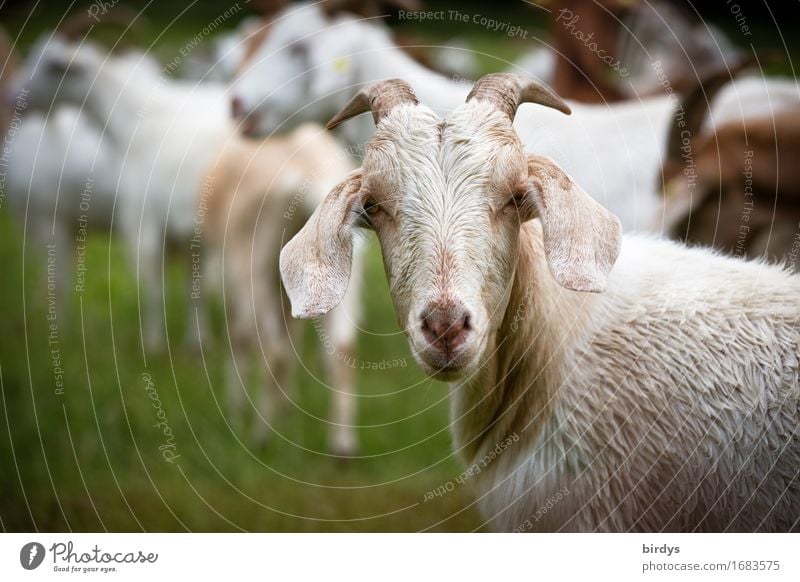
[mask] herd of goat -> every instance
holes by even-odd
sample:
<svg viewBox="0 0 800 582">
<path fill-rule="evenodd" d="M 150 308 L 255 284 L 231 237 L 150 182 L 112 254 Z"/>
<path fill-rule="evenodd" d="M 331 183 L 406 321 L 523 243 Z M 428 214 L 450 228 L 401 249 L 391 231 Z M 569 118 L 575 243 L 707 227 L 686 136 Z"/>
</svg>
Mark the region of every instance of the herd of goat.
<svg viewBox="0 0 800 582">
<path fill-rule="evenodd" d="M 431 376 L 451 383 L 451 427 L 455 449 L 468 466 L 476 466 L 510 436 L 520 438 L 474 477 L 479 503 L 495 530 L 517 530 L 565 486 L 570 493 L 530 529 L 594 531 L 787 531 L 800 529 L 800 332 L 800 251 L 800 92 L 795 80 L 745 74 L 746 62 L 704 72 L 688 85 L 646 74 L 637 97 L 596 104 L 565 100 L 541 82 L 557 75 L 554 58 L 537 55 L 537 82 L 520 64 L 470 83 L 429 69 L 398 46 L 383 23 L 312 3 L 279 6 L 264 20 L 247 20 L 220 45 L 225 47 L 201 81 L 174 78 L 144 52 L 109 53 L 84 37 L 85 28 L 69 21 L 37 41 L 23 61 L 6 38 L 0 38 L 7 171 L 2 200 L 16 217 L 34 254 L 56 245 L 58 304 L 68 304 L 76 228 L 116 234 L 129 252 L 140 292 L 143 350 L 158 350 L 164 345 L 163 253 L 172 249 L 187 265 L 188 342 L 201 341 L 210 300 L 224 295 L 232 350 L 227 386 L 232 416 L 241 419 L 249 366 L 262 356 L 257 403 L 264 420 L 251 422 L 254 441 L 264 440 L 294 365 L 283 288 L 297 318 L 319 317 L 336 350 L 323 350 L 332 396 L 329 449 L 338 456 L 357 453 L 355 375 L 344 354 L 354 349 L 360 308 L 363 245 L 354 230 L 372 229 L 380 244 L 397 319 L 420 366 Z"/>
</svg>

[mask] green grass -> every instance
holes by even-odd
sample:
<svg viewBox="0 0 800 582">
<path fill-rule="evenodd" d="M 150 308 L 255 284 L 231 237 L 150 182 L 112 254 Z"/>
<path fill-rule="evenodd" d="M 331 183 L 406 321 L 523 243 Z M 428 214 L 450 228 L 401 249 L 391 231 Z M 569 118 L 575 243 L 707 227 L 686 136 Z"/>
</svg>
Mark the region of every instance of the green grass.
<svg viewBox="0 0 800 582">
<path fill-rule="evenodd" d="M 0 282 L 0 363 L 2 383 L 0 422 L 0 517 L 4 530 L 223 531 L 353 531 L 470 530 L 480 525 L 467 487 L 425 503 L 423 494 L 460 474 L 460 465 L 450 454 L 446 386 L 425 379 L 412 362 L 405 341 L 394 323 L 379 255 L 373 246 L 369 258 L 366 328 L 358 344 L 359 360 L 405 359 L 406 367 L 359 372 L 361 457 L 344 461 L 326 455 L 326 439 L 329 392 L 311 376 L 324 378 L 313 328 L 306 328 L 299 351 L 309 370 L 298 373 L 296 406 L 286 406 L 266 447 L 252 448 L 248 431 L 231 428 L 225 404 L 224 375 L 228 352 L 221 304 L 216 308 L 214 343 L 198 353 L 182 345 L 185 316 L 181 265 L 168 265 L 166 303 L 170 344 L 163 354 L 147 354 L 146 365 L 140 348 L 136 285 L 119 244 L 97 235 L 88 247 L 86 291 L 70 295 L 68 312 L 59 304 L 57 324 L 64 383 L 63 395 L 56 394 L 48 331 L 44 260 L 29 244 L 23 282 L 22 236 L 4 210 L 0 214 L 0 262 L 5 270 Z M 173 433 L 178 459 L 172 464 L 165 462 L 159 449 L 166 439 L 154 426 L 158 419 L 141 375 L 149 373 Z"/>
</svg>

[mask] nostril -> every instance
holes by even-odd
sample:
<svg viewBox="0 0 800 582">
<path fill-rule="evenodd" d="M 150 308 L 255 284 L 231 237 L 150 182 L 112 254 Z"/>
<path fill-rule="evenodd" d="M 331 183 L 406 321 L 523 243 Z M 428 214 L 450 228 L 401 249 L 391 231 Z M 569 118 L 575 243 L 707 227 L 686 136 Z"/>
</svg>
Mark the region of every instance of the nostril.
<svg viewBox="0 0 800 582">
<path fill-rule="evenodd" d="M 469 314 L 465 313 L 463 316 L 462 325 L 462 329 L 465 330 L 471 330 L 471 319 Z"/>
<path fill-rule="evenodd" d="M 421 328 L 427 340 L 432 343 L 436 343 L 441 337 L 440 319 L 437 312 L 433 311 L 426 311 L 421 317 Z"/>
<path fill-rule="evenodd" d="M 429 324 L 429 315 L 422 315 L 421 318 L 421 325 L 422 331 L 426 333 L 426 334 L 432 332 L 431 328 Z"/>
</svg>

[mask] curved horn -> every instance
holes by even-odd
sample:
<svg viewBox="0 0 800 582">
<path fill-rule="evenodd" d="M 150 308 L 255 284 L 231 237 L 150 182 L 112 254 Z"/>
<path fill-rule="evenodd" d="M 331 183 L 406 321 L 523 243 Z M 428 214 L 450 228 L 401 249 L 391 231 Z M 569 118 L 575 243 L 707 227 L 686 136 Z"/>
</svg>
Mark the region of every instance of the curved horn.
<svg viewBox="0 0 800 582">
<path fill-rule="evenodd" d="M 513 121 L 518 107 L 523 103 L 537 103 L 560 111 L 566 114 L 571 114 L 571 109 L 556 93 L 546 86 L 534 80 L 512 73 L 493 73 L 481 77 L 474 85 L 467 98 L 467 102 L 475 99 L 489 101 L 500 111 L 504 113 Z"/>
<path fill-rule="evenodd" d="M 418 104 L 419 102 L 413 90 L 408 83 L 400 79 L 390 79 L 375 83 L 359 91 L 342 110 L 331 119 L 325 127 L 331 129 L 351 118 L 367 111 L 371 111 L 376 126 L 383 117 L 395 108 L 404 104 Z"/>
</svg>

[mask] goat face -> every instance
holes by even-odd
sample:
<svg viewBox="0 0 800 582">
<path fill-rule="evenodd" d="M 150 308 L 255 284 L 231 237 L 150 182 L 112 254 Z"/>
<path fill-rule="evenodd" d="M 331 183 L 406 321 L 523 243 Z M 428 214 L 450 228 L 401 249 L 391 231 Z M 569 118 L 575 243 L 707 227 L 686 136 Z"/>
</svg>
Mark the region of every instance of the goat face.
<svg viewBox="0 0 800 582">
<path fill-rule="evenodd" d="M 389 116 L 381 123 L 361 168 L 360 209 L 362 220 L 376 232 L 381 244 L 385 266 L 399 322 L 404 327 L 416 357 L 429 374 L 444 378 L 474 367 L 484 352 L 487 336 L 499 325 L 508 297 L 520 220 L 524 218 L 514 203 L 525 190 L 526 164 L 518 141 L 507 119 L 493 111 L 489 116 L 477 115 L 470 109 L 461 111 L 445 122 L 424 107 L 412 107 Z"/>
<path fill-rule="evenodd" d="M 366 27 L 349 16 L 333 17 L 325 13 L 322 5 L 318 4 L 291 6 L 280 13 L 263 29 L 251 37 L 252 46 L 245 49 L 246 56 L 231 87 L 233 117 L 241 123 L 244 134 L 263 136 L 276 132 L 289 131 L 304 123 L 323 121 L 338 111 L 352 94 L 352 89 L 356 75 L 353 54 L 364 51 L 363 42 L 364 29 L 368 28 L 374 34 L 384 33 L 377 27 Z"/>
<path fill-rule="evenodd" d="M 314 77 L 317 73 L 317 67 L 324 66 L 329 60 L 321 50 L 327 43 L 319 39 L 319 35 L 332 36 L 324 30 L 330 24 L 318 6 L 289 7 L 274 17 L 273 21 L 251 36 L 248 42 L 252 45 L 245 48 L 245 59 L 239 66 L 239 71 L 231 86 L 233 116 L 241 123 L 243 132 L 250 135 L 267 135 L 277 131 L 288 131 L 306 122 L 323 119 L 331 114 L 330 108 L 321 110 L 326 104 L 315 101 L 312 97 L 315 87 Z"/>
<path fill-rule="evenodd" d="M 620 227 L 617 219 L 582 192 L 551 159 L 526 155 L 512 125 L 512 117 L 477 86 L 469 100 L 444 121 L 418 102 L 408 86 L 401 81 L 384 81 L 359 94 L 333 124 L 369 107 L 377 122 L 376 133 L 367 150 L 363 166 L 334 189 L 301 232 L 283 249 L 280 266 L 295 316 L 314 316 L 331 308 L 341 299 L 348 282 L 352 227 L 361 224 L 372 228 L 378 236 L 399 324 L 404 328 L 416 358 L 429 375 L 448 381 L 474 373 L 482 362 L 504 317 L 517 264 L 520 223 L 535 217 L 542 219 L 545 251 L 553 275 L 562 286 L 581 291 L 603 291 L 606 275 L 618 253 Z"/>
<path fill-rule="evenodd" d="M 51 39 L 42 39 L 37 43 L 26 61 L 25 72 L 20 78 L 19 87 L 27 91 L 26 95 L 32 108 L 45 111 L 60 103 L 69 103 L 80 106 L 86 97 L 88 90 L 95 78 L 96 72 L 104 58 L 101 52 L 93 46 L 88 44 L 77 46 L 57 36 Z"/>
</svg>

